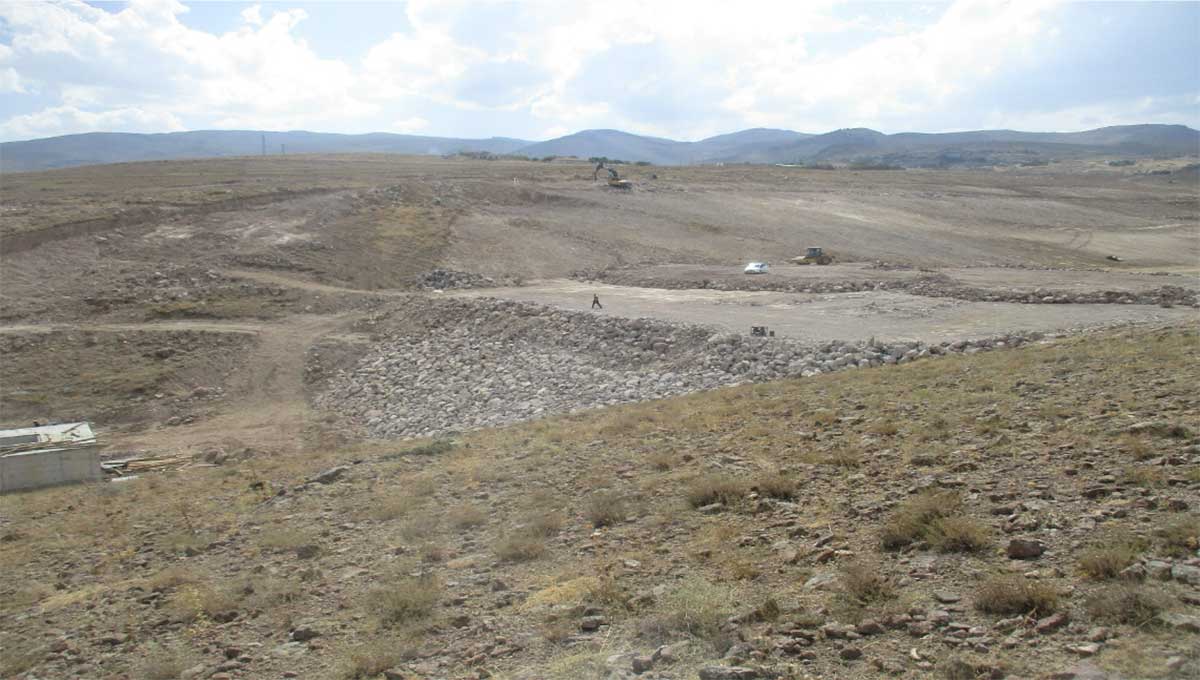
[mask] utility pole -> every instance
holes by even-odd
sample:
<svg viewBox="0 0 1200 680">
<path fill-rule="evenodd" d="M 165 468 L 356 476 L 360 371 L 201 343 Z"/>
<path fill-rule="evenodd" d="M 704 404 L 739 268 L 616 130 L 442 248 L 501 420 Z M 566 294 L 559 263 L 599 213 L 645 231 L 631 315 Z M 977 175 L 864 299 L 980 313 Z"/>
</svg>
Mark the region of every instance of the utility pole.
<svg viewBox="0 0 1200 680">
<path fill-rule="evenodd" d="M 266 157 L 266 147 L 265 134 L 261 134 L 261 155 Z"/>
</svg>

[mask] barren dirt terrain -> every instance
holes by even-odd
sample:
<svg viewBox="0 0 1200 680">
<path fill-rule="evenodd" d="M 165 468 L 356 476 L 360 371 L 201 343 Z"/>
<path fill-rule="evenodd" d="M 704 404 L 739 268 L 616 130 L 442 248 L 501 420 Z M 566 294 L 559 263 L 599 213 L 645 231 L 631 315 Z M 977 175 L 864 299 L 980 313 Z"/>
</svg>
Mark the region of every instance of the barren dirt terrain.
<svg viewBox="0 0 1200 680">
<path fill-rule="evenodd" d="M 100 434 L 104 458 L 170 460 L 128 479 L 0 496 L 0 676 L 19 678 L 556 678 L 1193 677 L 1200 672 L 1200 404 L 1194 396 L 1200 347 L 1200 189 L 1192 176 L 1138 174 L 1090 164 L 1002 171 L 828 171 L 766 166 L 628 168 L 632 190 L 609 189 L 585 163 L 492 161 L 359 155 L 136 163 L 4 176 L 0 188 L 0 426 L 87 419 Z M 786 266 L 808 246 L 823 246 L 835 265 Z M 764 277 L 740 273 L 751 259 L 773 263 Z M 750 326 L 767 326 L 774 336 L 750 337 Z"/>
</svg>

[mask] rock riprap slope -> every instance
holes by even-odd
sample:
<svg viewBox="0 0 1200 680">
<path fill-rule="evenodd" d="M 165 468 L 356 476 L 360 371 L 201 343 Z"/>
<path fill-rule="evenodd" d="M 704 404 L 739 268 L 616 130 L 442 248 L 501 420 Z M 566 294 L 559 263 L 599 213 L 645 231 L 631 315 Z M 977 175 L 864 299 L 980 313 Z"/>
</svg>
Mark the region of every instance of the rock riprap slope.
<svg viewBox="0 0 1200 680">
<path fill-rule="evenodd" d="M 343 414 L 375 437 L 416 437 L 496 425 L 581 409 L 667 397 L 727 385 L 907 362 L 943 353 L 970 352 L 1020 345 L 1032 339 L 1026 334 L 931 345 L 916 342 L 891 344 L 832 342 L 816 345 L 778 338 L 759 338 L 649 319 L 622 319 L 496 299 L 434 300 L 413 298 L 364 323 L 382 338 L 353 368 L 339 373 L 316 399 L 318 406 Z"/>
</svg>

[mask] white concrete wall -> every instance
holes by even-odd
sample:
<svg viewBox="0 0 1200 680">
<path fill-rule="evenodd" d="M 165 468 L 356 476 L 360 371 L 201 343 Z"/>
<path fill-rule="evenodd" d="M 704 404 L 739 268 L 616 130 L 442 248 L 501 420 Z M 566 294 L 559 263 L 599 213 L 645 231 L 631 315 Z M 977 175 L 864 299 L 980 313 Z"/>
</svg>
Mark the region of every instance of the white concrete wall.
<svg viewBox="0 0 1200 680">
<path fill-rule="evenodd" d="M 0 493 L 74 482 L 99 480 L 102 476 L 97 447 L 88 447 L 37 451 L 0 457 Z"/>
</svg>

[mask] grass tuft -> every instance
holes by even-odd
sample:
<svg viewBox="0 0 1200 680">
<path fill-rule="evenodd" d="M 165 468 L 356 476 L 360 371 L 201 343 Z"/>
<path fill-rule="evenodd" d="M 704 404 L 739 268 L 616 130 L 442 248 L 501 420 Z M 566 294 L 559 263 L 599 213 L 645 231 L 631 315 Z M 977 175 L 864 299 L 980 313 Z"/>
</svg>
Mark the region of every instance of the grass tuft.
<svg viewBox="0 0 1200 680">
<path fill-rule="evenodd" d="M 887 550 L 896 550 L 928 537 L 937 521 L 957 514 L 961 510 L 962 500 L 956 492 L 925 491 L 907 500 L 894 510 L 881 531 L 881 546 Z"/>
<path fill-rule="evenodd" d="M 930 525 L 925 535 L 931 546 L 942 552 L 978 553 L 987 549 L 992 543 L 992 529 L 985 524 L 969 516 L 953 516 L 935 519 Z"/>
<path fill-rule="evenodd" d="M 625 520 L 627 514 L 626 501 L 623 496 L 615 492 L 602 492 L 593 495 L 588 502 L 585 514 L 589 522 L 593 527 L 598 528 L 615 525 Z"/>
<path fill-rule="evenodd" d="M 1117 578 L 1121 571 L 1133 564 L 1147 547 L 1145 540 L 1131 535 L 1117 535 L 1108 538 L 1086 549 L 1079 558 L 1079 568 L 1084 576 L 1093 580 L 1103 580 Z"/>
<path fill-rule="evenodd" d="M 1120 584 L 1106 587 L 1092 594 L 1085 603 L 1085 607 L 1090 617 L 1099 622 L 1126 624 L 1140 627 L 1153 624 L 1157 616 L 1170 606 L 1172 598 L 1164 592 L 1147 585 L 1135 584 Z"/>
<path fill-rule="evenodd" d="M 1186 515 L 1170 521 L 1156 531 L 1156 536 L 1160 541 L 1165 552 L 1172 556 L 1179 557 L 1191 555 L 1200 549 L 1200 515 Z"/>
<path fill-rule="evenodd" d="M 495 553 L 503 562 L 527 562 L 541 557 L 546 551 L 545 541 L 542 537 L 526 531 L 520 531 L 503 537 L 497 541 L 494 547 Z"/>
<path fill-rule="evenodd" d="M 770 474 L 764 473 L 755 478 L 752 486 L 762 496 L 783 500 L 791 500 L 795 498 L 798 492 L 798 483 L 794 478 L 788 475 L 777 473 Z"/>
<path fill-rule="evenodd" d="M 688 503 L 694 508 L 720 503 L 727 505 L 733 505 L 744 498 L 748 489 L 746 482 L 736 477 L 726 474 L 708 474 L 692 480 L 687 489 L 686 496 Z"/>
<path fill-rule="evenodd" d="M 1019 576 L 991 576 L 976 589 L 974 601 L 976 609 L 985 613 L 1008 616 L 1019 615 L 1033 615 L 1042 616 L 1053 612 L 1057 609 L 1059 601 L 1059 592 L 1053 586 Z"/>
<path fill-rule="evenodd" d="M 428 618 L 433 612 L 442 595 L 441 584 L 434 576 L 424 575 L 419 577 L 404 577 L 370 591 L 368 598 L 369 606 L 384 625 L 401 626 Z"/>
</svg>

